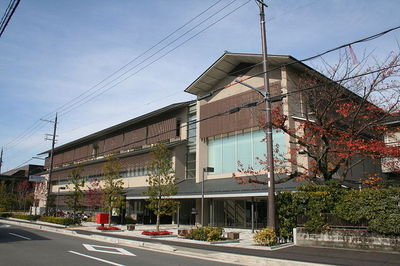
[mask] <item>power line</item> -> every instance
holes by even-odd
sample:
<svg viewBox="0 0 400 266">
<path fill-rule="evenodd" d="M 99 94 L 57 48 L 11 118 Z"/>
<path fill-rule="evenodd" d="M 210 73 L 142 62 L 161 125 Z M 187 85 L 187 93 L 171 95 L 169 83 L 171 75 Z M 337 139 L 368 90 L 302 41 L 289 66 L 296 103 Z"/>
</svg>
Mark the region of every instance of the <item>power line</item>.
<svg viewBox="0 0 400 266">
<path fill-rule="evenodd" d="M 382 32 L 369 36 L 365 38 L 342 45 L 326 51 L 322 53 L 301 60 L 288 63 L 282 65 L 276 68 L 268 70 L 268 72 L 278 69 L 284 66 L 287 66 L 311 60 L 319 57 L 326 54 L 348 46 L 349 45 L 373 40 L 382 36 L 392 31 L 396 30 L 400 28 L 400 26 L 396 26 L 398 27 L 391 28 Z M 132 76 L 164 57 L 168 54 L 184 44 L 217 23 L 243 6 L 249 2 L 249 0 L 234 10 L 224 16 L 190 38 L 186 40 L 163 55 L 155 60 L 154 60 L 134 73 L 122 80 L 108 88 L 104 91 L 97 95 L 96 97 L 111 89 Z M 238 84 L 238 82 L 234 82 L 226 86 L 213 90 L 212 93 L 214 93 L 225 88 Z M 78 107 L 83 104 L 94 98 L 94 97 L 84 102 L 70 110 L 64 112 L 63 116 L 64 115 L 70 112 Z M 248 77 L 240 81 L 248 80 L 255 77 L 265 73 L 263 72 L 253 75 Z M 22 140 L 24 137 L 22 134 Z M 260 64 L 263 62 L 259 63 Z"/>
<path fill-rule="evenodd" d="M 28 160 L 15 167 L 15 168 L 19 168 L 19 167 L 23 166 L 32 160 L 34 159 L 32 158 Z"/>
<path fill-rule="evenodd" d="M 281 68 L 284 67 L 293 65 L 312 60 L 323 56 L 324 55 L 332 52 L 346 47 L 350 45 L 366 42 L 373 40 L 382 36 L 390 32 L 395 30 L 400 29 L 400 26 L 397 26 L 378 33 L 355 41 L 338 46 L 307 58 L 300 60 L 296 60 L 292 62 L 283 64 L 278 66 L 274 68 L 271 68 L 267 71 L 268 73 Z M 205 95 L 204 98 L 210 97 L 211 96 L 217 92 L 226 88 L 239 84 L 239 83 L 264 74 L 265 72 L 263 71 L 244 78 L 237 82 L 233 82 L 229 84 L 219 88 L 213 90 Z M 257 64 L 261 64 L 263 62 L 261 62 Z"/>
<path fill-rule="evenodd" d="M 33 125 L 26 130 L 18 137 L 13 140 L 9 142 L 5 145 L 6 149 L 9 150 L 23 142 L 23 139 L 29 138 L 39 130 L 43 128 L 45 124 L 41 124 L 37 122 L 44 122 L 42 121 L 36 121 Z"/>
<path fill-rule="evenodd" d="M 203 32 L 222 20 L 242 7 L 246 4 L 252 0 L 249 0 L 222 17 L 216 21 L 212 23 L 200 31 L 176 46 L 159 57 L 140 68 L 122 79 L 118 81 L 118 79 L 123 77 L 131 71 L 150 59 L 155 55 L 159 53 L 192 31 L 196 28 L 216 15 L 222 11 L 237 0 L 233 0 L 222 8 L 205 19 L 169 43 L 136 65 L 130 68 L 126 71 L 103 86 L 76 102 L 71 105 L 63 110 L 60 110 L 61 116 L 66 114 L 86 103 L 101 95 L 140 72 L 161 59 L 172 52 Z M 115 81 L 117 82 L 108 87 L 106 87 Z M 97 94 L 95 93 L 100 92 Z"/>
<path fill-rule="evenodd" d="M 98 154 L 98 156 L 106 155 L 106 154 L 131 145 L 145 141 L 151 139 L 156 138 L 165 134 L 173 132 L 176 132 L 176 130 L 181 129 L 187 128 L 192 125 L 211 119 L 216 117 L 234 113 L 240 111 L 241 109 L 248 108 L 252 108 L 258 105 L 263 102 L 264 102 L 264 98 L 263 100 L 250 102 L 234 107 L 230 108 L 223 112 L 218 113 L 201 119 L 195 121 L 189 122 L 185 125 L 181 125 L 181 126 L 176 128 L 160 132 L 159 133 L 136 140 L 111 149 L 106 150 Z M 77 158 L 75 159 L 70 161 L 64 162 L 62 163 L 70 163 L 87 158 L 87 156 L 83 156 L 85 157 Z"/>
<path fill-rule="evenodd" d="M 114 72 L 98 83 L 94 86 L 72 99 L 54 111 L 60 111 L 60 117 L 74 110 L 80 106 L 103 94 L 105 92 L 111 89 L 129 78 L 133 76 L 133 75 L 127 77 L 108 88 L 104 91 L 87 99 L 90 96 L 91 96 L 98 91 L 104 88 L 111 83 L 117 80 L 121 77 L 126 74 L 131 70 L 155 55 L 155 53 L 143 61 L 126 71 L 121 75 L 114 79 L 110 82 L 98 89 L 76 102 L 68 106 L 68 102 L 69 103 L 73 102 L 94 89 L 119 72 L 135 61 L 167 39 L 199 17 L 218 4 L 221 0 L 220 0 L 215 3 L 194 17 L 178 28 L 172 32 L 148 49 Z M 178 40 L 191 31 L 226 8 L 238 0 L 234 0 L 229 3 L 210 16 L 206 19 L 196 25 L 176 39 L 168 44 L 158 51 L 159 52 Z M 41 121 L 37 120 L 31 127 L 24 131 L 20 136 L 10 142 L 18 142 L 14 146 L 15 146 L 22 142 L 17 140 L 23 140 L 29 133 L 33 134 L 38 131 L 36 123 Z M 177 48 L 181 46 L 189 40 L 193 38 L 192 37 L 179 45 L 172 50 L 169 51 L 161 57 L 153 61 L 140 69 L 133 74 L 135 74 L 146 68 L 160 59 L 170 53 Z M 51 112 L 41 118 L 45 118 L 53 114 L 53 112 Z M 207 27 L 207 29 L 217 23 L 213 23 L 212 25 Z M 228 15 L 237 10 L 237 9 L 229 13 Z M 199 35 L 203 30 L 201 32 L 196 34 L 195 36 Z M 217 22 L 221 21 L 223 19 L 219 19 Z M 82 102 L 85 98 L 88 100 Z M 243 6 L 243 3 L 239 8 Z M 227 15 L 226 15 L 222 18 L 225 18 Z M 7 145 L 11 144 L 9 142 Z M 248 1 L 245 4 L 246 4 L 250 1 Z"/>
<path fill-rule="evenodd" d="M 10 20 L 19 4 L 20 0 L 11 0 L 6 10 L 5 14 L 4 14 L 0 23 L 0 37 L 1 37 L 7 26 Z"/>
<path fill-rule="evenodd" d="M 338 83 L 349 80 L 372 74 L 384 71 L 390 69 L 398 67 L 400 67 L 400 64 L 396 64 L 396 65 L 389 66 L 387 67 L 381 68 L 363 73 L 355 75 L 350 77 L 344 78 L 337 80 L 332 80 L 325 83 L 305 88 L 282 94 L 280 95 L 283 96 L 287 96 L 292 94 L 299 93 L 306 91 L 313 90 L 319 88 L 323 86 L 329 85 L 334 83 Z"/>
<path fill-rule="evenodd" d="M 337 80 L 332 80 L 327 82 L 321 83 L 317 85 L 294 91 L 283 94 L 280 96 L 288 96 L 292 94 L 299 93 L 310 90 L 312 90 L 328 85 L 364 76 L 376 73 L 400 66 L 400 64 L 382 68 L 345 78 Z M 263 98 L 262 100 L 249 102 L 236 107 L 230 108 L 223 112 L 194 121 L 190 122 L 185 125 L 180 126 L 179 129 L 182 129 L 190 126 L 191 125 L 199 123 L 216 117 L 234 113 L 239 111 L 245 108 L 252 108 L 257 106 L 265 101 Z M 164 131 L 154 135 L 150 136 L 128 143 L 122 145 L 102 152 L 98 154 L 98 156 L 105 155 L 113 151 L 129 146 L 133 144 L 138 143 L 145 141 L 149 139 L 155 138 L 171 132 L 175 132 L 178 128 Z M 62 163 L 70 163 L 88 158 L 85 156 L 80 158 L 69 161 Z"/>
<path fill-rule="evenodd" d="M 189 20 L 181 26 L 176 29 L 167 35 L 159 41 L 143 52 L 138 55 L 132 59 L 127 63 L 113 72 L 90 88 L 77 96 L 71 99 L 58 108 L 51 112 L 44 116 L 46 117 L 52 115 L 53 113 L 58 111 L 58 112 L 62 111 L 62 109 L 70 103 L 79 98 L 100 85 L 124 69 L 143 56 L 173 35 L 189 24 L 215 6 L 223 0 L 219 0 Z"/>
</svg>

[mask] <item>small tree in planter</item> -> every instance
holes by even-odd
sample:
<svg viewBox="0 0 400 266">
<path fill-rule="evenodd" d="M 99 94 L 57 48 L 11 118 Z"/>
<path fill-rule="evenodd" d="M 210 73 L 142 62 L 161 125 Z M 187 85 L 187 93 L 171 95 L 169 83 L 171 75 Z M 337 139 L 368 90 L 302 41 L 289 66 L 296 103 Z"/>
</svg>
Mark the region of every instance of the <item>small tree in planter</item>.
<svg viewBox="0 0 400 266">
<path fill-rule="evenodd" d="M 145 194 L 149 197 L 147 207 L 154 212 L 157 217 L 156 226 L 156 231 L 159 231 L 160 221 L 160 215 L 172 215 L 176 212 L 179 202 L 170 198 L 172 196 L 177 194 L 178 188 L 175 183 L 175 173 L 172 164 L 171 155 L 165 144 L 161 143 L 156 146 L 156 149 L 152 152 L 153 158 L 148 167 L 150 173 L 147 181 L 149 185 L 148 190 Z"/>
<path fill-rule="evenodd" d="M 77 218 L 77 212 L 81 210 L 82 210 L 83 206 L 82 202 L 84 195 L 82 189 L 85 183 L 84 180 L 81 175 L 82 169 L 78 168 L 71 171 L 73 172 L 68 176 L 69 180 L 69 185 L 68 183 L 67 188 L 71 188 L 73 189 L 72 194 L 67 196 L 66 199 L 66 203 L 68 207 L 68 208 L 72 209 L 73 213 L 73 217 L 75 221 Z"/>
<path fill-rule="evenodd" d="M 102 200 L 105 211 L 106 209 L 109 213 L 109 225 L 111 228 L 111 222 L 112 210 L 115 208 L 119 209 L 123 201 L 123 195 L 122 197 L 123 187 L 123 182 L 121 178 L 120 173 L 121 166 L 119 160 L 112 156 L 109 156 L 107 161 L 103 167 L 104 174 L 101 180 L 104 182 L 103 186 L 101 190 L 102 194 Z"/>
</svg>

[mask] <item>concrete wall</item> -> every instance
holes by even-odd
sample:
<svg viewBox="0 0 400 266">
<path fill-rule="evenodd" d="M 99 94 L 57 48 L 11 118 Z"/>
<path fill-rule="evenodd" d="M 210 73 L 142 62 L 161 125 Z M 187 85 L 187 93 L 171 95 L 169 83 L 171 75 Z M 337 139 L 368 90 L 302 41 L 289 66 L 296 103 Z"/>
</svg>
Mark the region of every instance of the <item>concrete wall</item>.
<svg viewBox="0 0 400 266">
<path fill-rule="evenodd" d="M 391 251 L 400 252 L 400 237 L 390 237 L 369 232 L 364 229 L 332 229 L 320 234 L 310 234 L 305 232 L 304 228 L 300 227 L 294 230 L 294 240 L 296 245 L 303 246 L 321 246 L 328 247 L 349 248 L 353 249 Z"/>
</svg>

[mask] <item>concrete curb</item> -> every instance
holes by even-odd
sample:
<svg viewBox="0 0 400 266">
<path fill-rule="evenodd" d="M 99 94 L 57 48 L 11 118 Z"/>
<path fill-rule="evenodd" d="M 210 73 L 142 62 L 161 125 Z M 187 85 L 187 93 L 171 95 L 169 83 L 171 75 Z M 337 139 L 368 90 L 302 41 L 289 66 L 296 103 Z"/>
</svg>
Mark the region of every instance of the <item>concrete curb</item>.
<svg viewBox="0 0 400 266">
<path fill-rule="evenodd" d="M 187 257 L 196 258 L 213 261 L 241 265 L 268 265 L 275 266 L 297 265 L 301 266 L 312 265 L 327 265 L 325 264 L 319 264 L 306 262 L 302 262 L 280 259 L 266 258 L 253 256 L 232 254 L 233 253 L 211 252 L 207 252 L 207 254 L 185 251 L 175 247 L 163 244 L 158 244 L 133 240 L 121 239 L 121 238 L 96 235 L 83 235 L 67 229 L 50 227 L 43 225 L 34 224 L 9 220 L 5 219 L 1 219 L 0 222 L 15 225 L 56 233 L 87 239 L 89 239 L 109 243 L 113 243 L 126 246 L 150 250 L 170 254 L 174 254 Z"/>
</svg>

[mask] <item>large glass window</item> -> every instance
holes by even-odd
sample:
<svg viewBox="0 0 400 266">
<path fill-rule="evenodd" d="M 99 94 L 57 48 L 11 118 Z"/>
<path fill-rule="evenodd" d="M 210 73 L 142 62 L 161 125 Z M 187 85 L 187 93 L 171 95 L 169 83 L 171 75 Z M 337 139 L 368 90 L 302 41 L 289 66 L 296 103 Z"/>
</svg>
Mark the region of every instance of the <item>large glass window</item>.
<svg viewBox="0 0 400 266">
<path fill-rule="evenodd" d="M 242 164 L 245 169 L 251 167 L 256 170 L 262 169 L 263 165 L 259 164 L 259 158 L 264 162 L 266 151 L 265 134 L 263 130 L 259 130 L 241 134 L 214 139 L 210 139 L 208 142 L 208 166 L 215 168 L 214 169 L 214 174 L 228 173 L 237 171 L 238 167 L 238 163 Z M 274 142 L 274 147 L 278 144 L 280 152 L 286 151 L 285 138 L 283 131 L 274 130 L 273 134 Z"/>
</svg>

